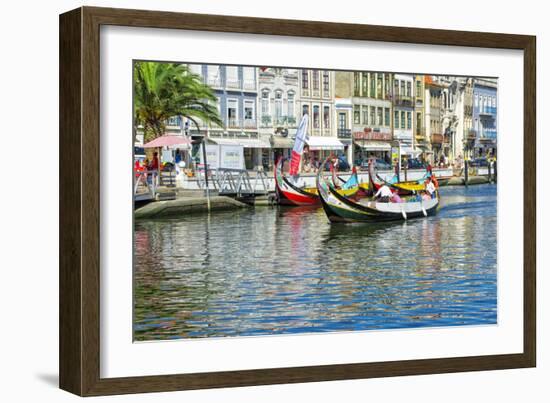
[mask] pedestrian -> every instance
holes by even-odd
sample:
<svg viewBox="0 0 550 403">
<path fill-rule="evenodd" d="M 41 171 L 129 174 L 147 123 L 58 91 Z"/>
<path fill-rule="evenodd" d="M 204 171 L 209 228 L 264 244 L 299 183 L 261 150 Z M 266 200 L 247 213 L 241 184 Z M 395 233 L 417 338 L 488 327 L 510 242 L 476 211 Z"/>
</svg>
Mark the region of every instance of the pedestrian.
<svg viewBox="0 0 550 403">
<path fill-rule="evenodd" d="M 158 170 L 159 166 L 158 153 L 156 152 L 153 153 L 153 158 L 151 162 L 148 167 L 149 170 L 152 171 Z"/>
<path fill-rule="evenodd" d="M 432 177 L 429 177 L 427 181 L 426 187 L 426 191 L 428 192 L 431 197 L 431 198 L 435 197 L 436 188 L 432 180 Z"/>
</svg>

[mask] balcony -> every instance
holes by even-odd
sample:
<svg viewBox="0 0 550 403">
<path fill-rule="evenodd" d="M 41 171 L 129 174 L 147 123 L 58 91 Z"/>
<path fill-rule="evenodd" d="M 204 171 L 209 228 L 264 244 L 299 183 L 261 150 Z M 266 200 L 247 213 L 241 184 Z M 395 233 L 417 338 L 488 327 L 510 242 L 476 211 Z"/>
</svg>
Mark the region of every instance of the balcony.
<svg viewBox="0 0 550 403">
<path fill-rule="evenodd" d="M 396 106 L 409 107 L 413 107 L 413 101 L 412 97 L 408 96 L 399 96 L 399 95 L 394 97 L 394 105 Z"/>
<path fill-rule="evenodd" d="M 343 138 L 348 139 L 352 137 L 352 134 L 351 129 L 343 128 L 338 128 L 337 131 L 337 135 L 339 138 Z"/>
<path fill-rule="evenodd" d="M 221 78 L 217 77 L 207 77 L 205 81 L 207 85 L 212 86 L 210 87 L 220 88 L 221 86 Z"/>
<path fill-rule="evenodd" d="M 270 127 L 272 122 L 272 120 L 271 116 L 267 115 L 263 115 L 261 118 L 261 127 Z"/>
<path fill-rule="evenodd" d="M 443 144 L 444 137 L 442 134 L 438 133 L 432 133 L 431 136 L 430 140 L 432 144 Z"/>
<path fill-rule="evenodd" d="M 485 129 L 481 131 L 480 134 L 479 140 L 482 141 L 496 141 L 497 137 L 497 133 L 496 129 Z"/>
<path fill-rule="evenodd" d="M 240 129 L 242 126 L 242 122 L 240 119 L 232 118 L 228 118 L 226 122 L 226 127 L 229 129 Z"/>
<path fill-rule="evenodd" d="M 484 106 L 479 108 L 479 115 L 482 116 L 496 117 L 497 113 L 497 108 L 495 107 Z"/>
<path fill-rule="evenodd" d="M 244 80 L 243 85 L 243 89 L 246 90 L 256 91 L 257 90 L 256 83 L 254 80 Z"/>
<path fill-rule="evenodd" d="M 227 79 L 226 82 L 226 88 L 239 89 L 241 89 L 241 80 L 237 79 Z"/>
<path fill-rule="evenodd" d="M 464 138 L 468 140 L 475 140 L 477 136 L 477 131 L 472 129 L 464 129 Z"/>
<path fill-rule="evenodd" d="M 256 119 L 249 119 L 245 118 L 243 121 L 243 127 L 249 129 L 253 128 L 257 128 L 257 123 Z"/>
</svg>

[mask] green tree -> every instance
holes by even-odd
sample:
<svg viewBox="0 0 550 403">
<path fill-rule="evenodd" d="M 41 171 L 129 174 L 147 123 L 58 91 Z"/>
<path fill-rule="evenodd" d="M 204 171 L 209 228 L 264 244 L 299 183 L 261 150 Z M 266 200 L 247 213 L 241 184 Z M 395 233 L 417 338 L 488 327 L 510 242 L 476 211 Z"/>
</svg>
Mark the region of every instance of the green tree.
<svg viewBox="0 0 550 403">
<path fill-rule="evenodd" d="M 192 73 L 185 65 L 172 63 L 146 62 L 135 62 L 134 67 L 134 133 L 141 124 L 143 128 L 145 141 L 149 141 L 164 134 L 167 119 L 176 116 L 185 117 L 192 121 L 199 131 L 199 120 L 207 124 L 223 125 L 215 104 L 216 98 L 211 88 L 202 82 L 200 76 Z"/>
</svg>

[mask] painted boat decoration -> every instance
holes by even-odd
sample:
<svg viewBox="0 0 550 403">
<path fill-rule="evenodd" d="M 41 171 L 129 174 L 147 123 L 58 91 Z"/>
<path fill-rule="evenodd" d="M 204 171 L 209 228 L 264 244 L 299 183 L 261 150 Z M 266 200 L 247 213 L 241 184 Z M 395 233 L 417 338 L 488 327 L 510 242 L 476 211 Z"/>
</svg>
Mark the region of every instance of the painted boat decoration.
<svg viewBox="0 0 550 403">
<path fill-rule="evenodd" d="M 293 180 L 285 176 L 283 172 L 284 158 L 280 158 L 276 164 L 274 174 L 276 195 L 279 204 L 296 206 L 315 205 L 321 203 L 316 187 L 307 187 L 298 185 L 299 177 Z M 355 195 L 359 190 L 359 185 L 356 171 L 355 170 L 347 181 L 338 186 L 334 186 L 337 192 L 344 197 L 350 197 Z"/>
<path fill-rule="evenodd" d="M 321 200 L 322 206 L 328 218 L 332 222 L 351 223 L 362 222 L 398 221 L 430 216 L 436 214 L 439 204 L 439 195 L 436 190 L 435 197 L 427 200 L 421 198 L 417 201 L 405 201 L 400 203 L 375 201 L 371 198 L 362 200 L 357 202 L 343 196 L 338 193 L 331 182 L 325 177 L 322 172 L 318 172 L 316 183 L 319 196 Z"/>
</svg>

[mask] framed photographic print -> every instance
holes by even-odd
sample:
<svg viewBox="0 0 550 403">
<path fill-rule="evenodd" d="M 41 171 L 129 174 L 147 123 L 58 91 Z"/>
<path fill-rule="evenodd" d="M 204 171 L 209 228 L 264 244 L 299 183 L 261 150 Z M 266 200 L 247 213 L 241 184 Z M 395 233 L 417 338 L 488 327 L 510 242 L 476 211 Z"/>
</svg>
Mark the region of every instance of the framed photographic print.
<svg viewBox="0 0 550 403">
<path fill-rule="evenodd" d="M 536 193 L 535 112 L 535 36 L 83 7 L 60 15 L 60 387 L 83 396 L 533 367 L 536 361 L 535 286 Z"/>
</svg>

